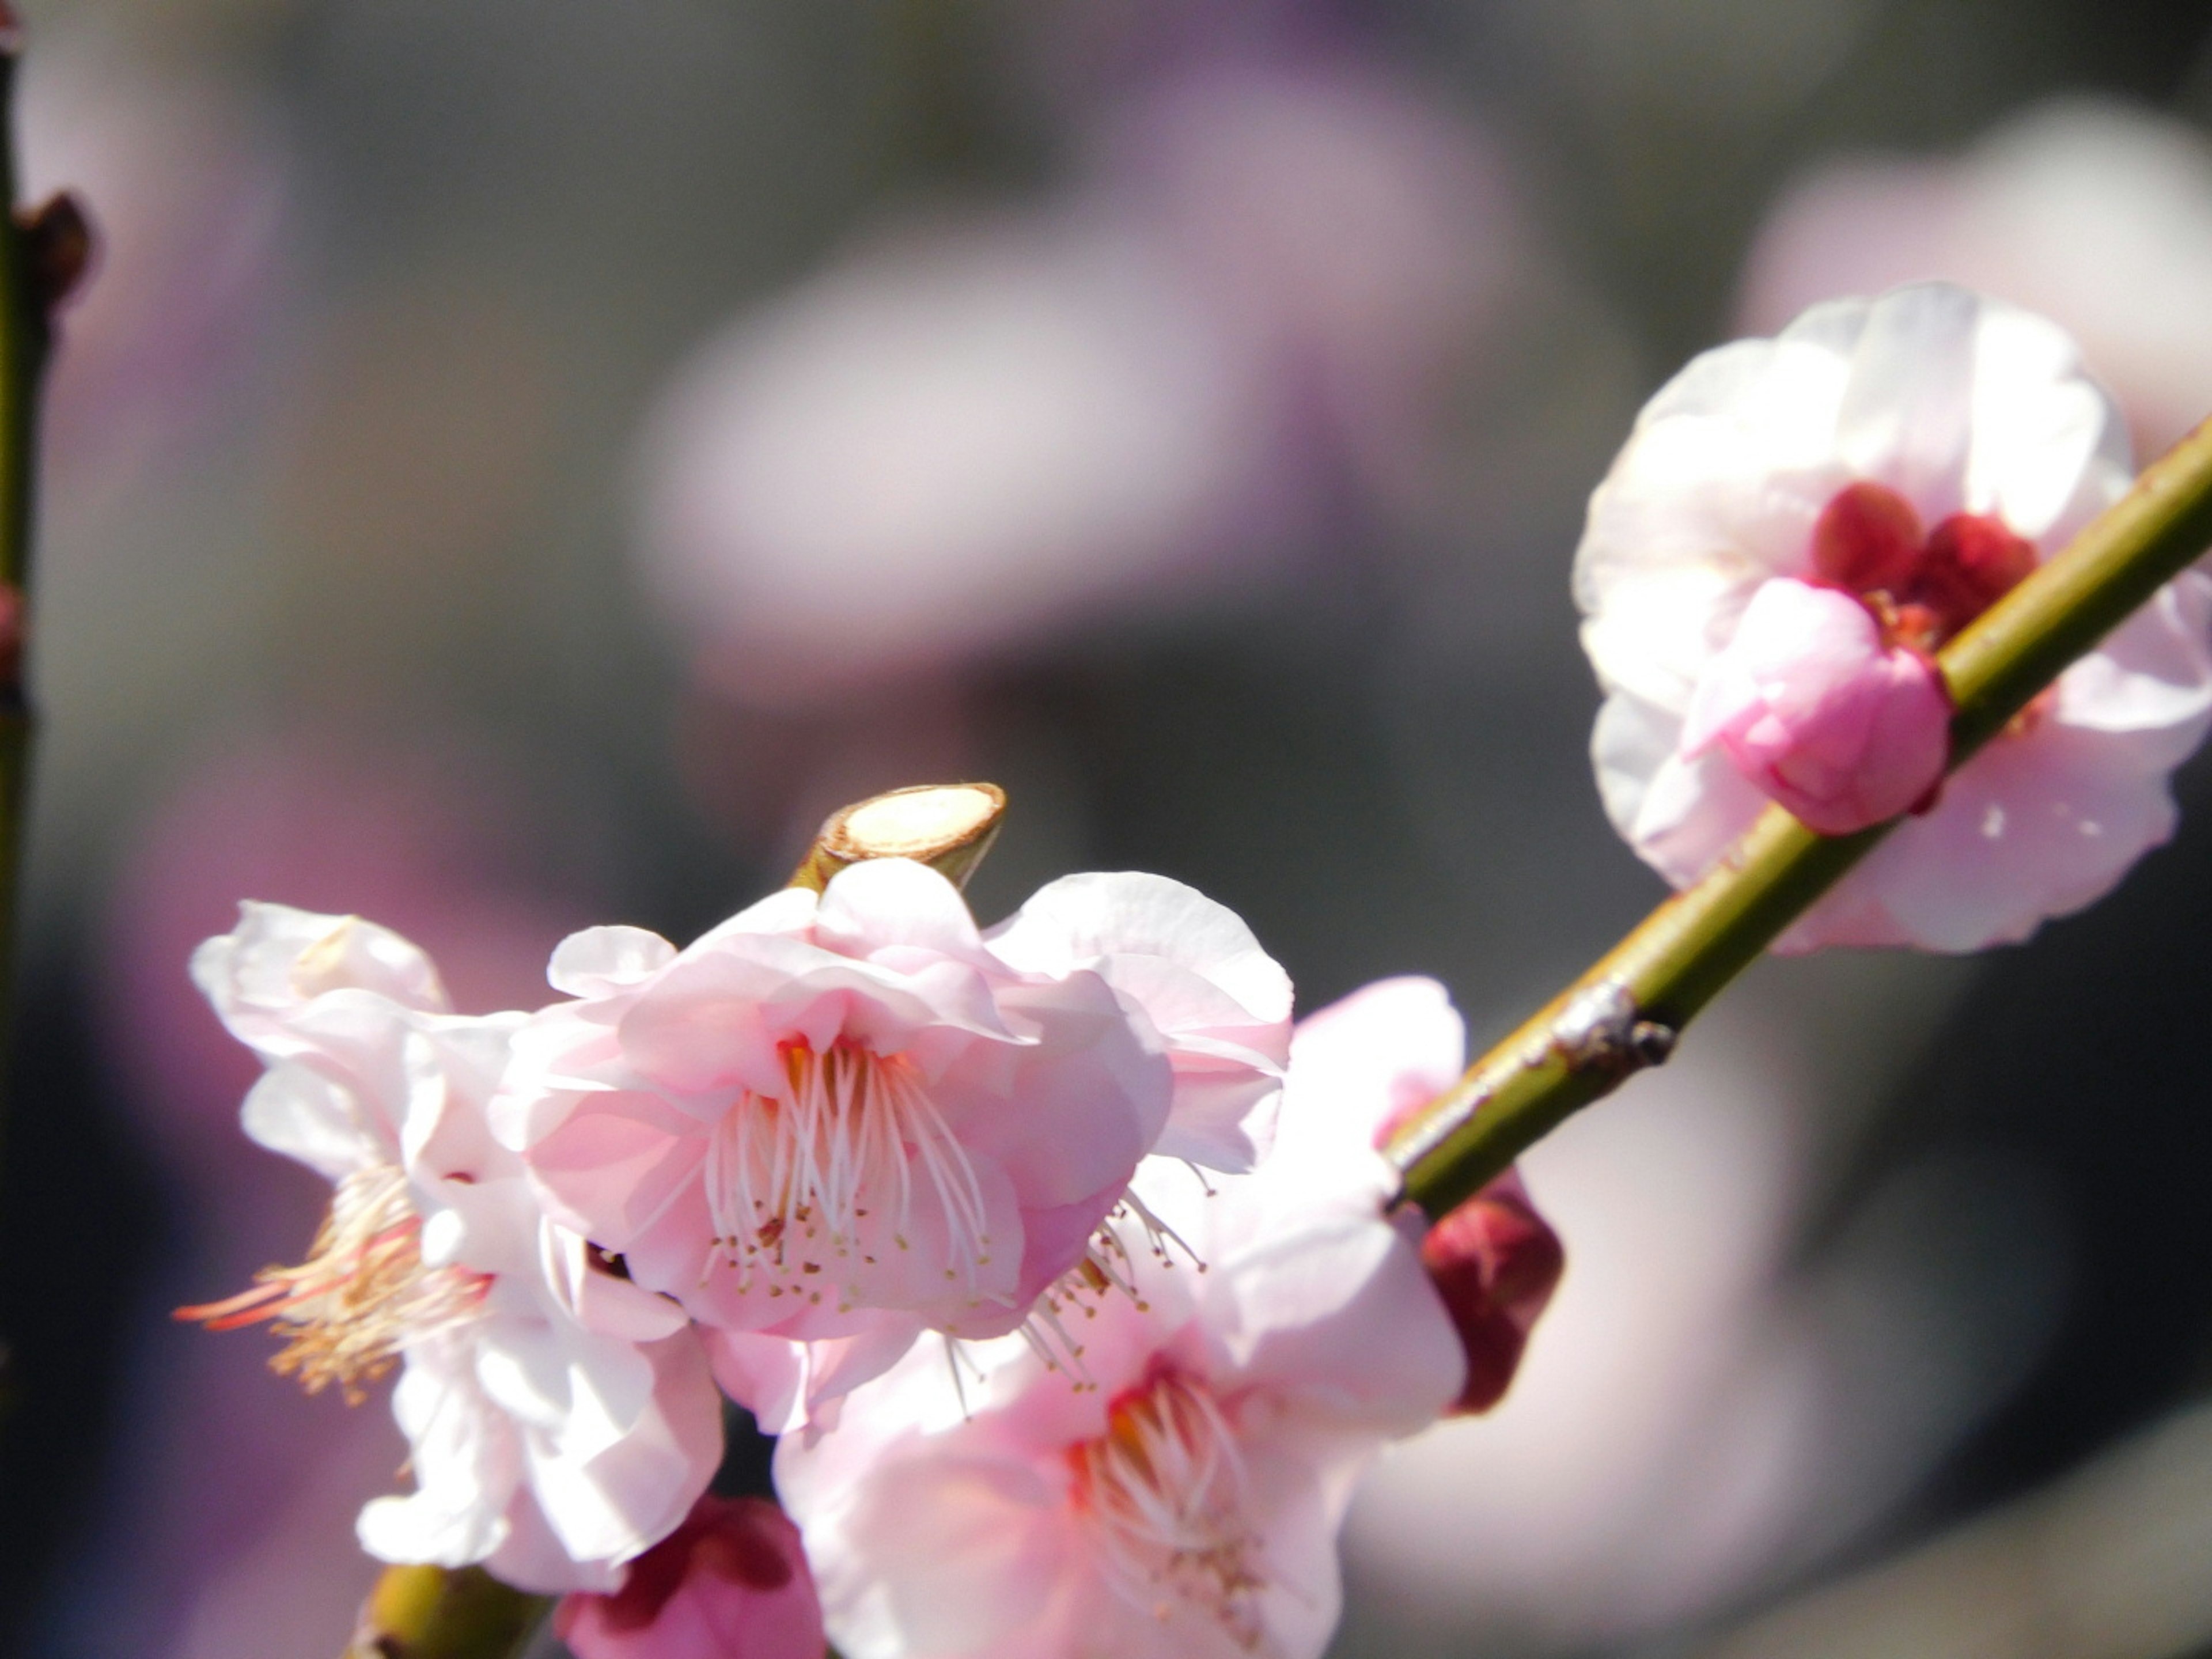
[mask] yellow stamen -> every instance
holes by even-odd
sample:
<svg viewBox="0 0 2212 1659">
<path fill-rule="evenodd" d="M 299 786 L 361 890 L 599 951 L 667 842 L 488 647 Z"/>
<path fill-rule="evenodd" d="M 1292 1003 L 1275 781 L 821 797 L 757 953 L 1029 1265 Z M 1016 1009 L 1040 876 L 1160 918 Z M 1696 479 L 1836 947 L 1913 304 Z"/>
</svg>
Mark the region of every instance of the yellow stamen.
<svg viewBox="0 0 2212 1659">
<path fill-rule="evenodd" d="M 262 1269 L 252 1289 L 220 1302 L 177 1309 L 173 1316 L 224 1331 L 268 1321 L 287 1346 L 269 1363 L 280 1374 L 297 1376 L 309 1395 L 337 1382 L 349 1403 L 360 1403 L 365 1384 L 386 1375 L 405 1343 L 465 1322 L 479 1311 L 491 1277 L 454 1267 L 427 1267 L 420 1254 L 421 1219 L 411 1206 L 404 1173 L 392 1165 L 378 1165 L 343 1177 L 304 1264 Z"/>
</svg>

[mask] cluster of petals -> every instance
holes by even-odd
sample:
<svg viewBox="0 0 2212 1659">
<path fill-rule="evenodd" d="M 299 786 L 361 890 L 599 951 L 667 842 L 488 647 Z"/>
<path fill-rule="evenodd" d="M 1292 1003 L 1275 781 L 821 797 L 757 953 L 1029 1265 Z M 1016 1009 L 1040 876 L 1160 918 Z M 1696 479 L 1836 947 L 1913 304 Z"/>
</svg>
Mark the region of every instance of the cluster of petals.
<svg viewBox="0 0 2212 1659">
<path fill-rule="evenodd" d="M 613 1588 L 628 1562 L 683 1520 L 720 1458 L 720 1405 L 700 1345 L 677 1308 L 605 1271 L 583 1237 L 544 1218 L 516 1157 L 492 1139 L 485 1115 L 523 1016 L 455 1016 L 428 957 L 400 936 L 358 919 L 247 903 L 235 931 L 204 943 L 193 958 L 193 975 L 226 1025 L 266 1064 L 242 1114 L 248 1135 L 333 1182 L 332 1209 L 307 1264 L 270 1270 L 243 1296 L 186 1313 L 221 1327 L 269 1320 L 289 1343 L 275 1363 L 314 1390 L 335 1383 L 350 1396 L 396 1364 L 404 1365 L 392 1409 L 410 1444 L 416 1491 L 370 1502 L 358 1524 L 363 1546 L 386 1560 L 483 1565 L 513 1583 L 542 1590 Z"/>
<path fill-rule="evenodd" d="M 1141 1158 L 1158 1147 L 1222 1169 L 1249 1165 L 1271 1120 L 1288 1028 L 1290 985 L 1236 917 L 1181 884 L 1143 875 L 1077 877 L 1053 884 L 988 939 L 951 883 L 924 865 L 884 859 L 842 871 L 822 893 L 792 888 L 756 904 L 683 950 L 637 929 L 597 929 L 570 938 L 554 956 L 553 982 L 573 997 L 532 1017 L 494 1116 L 554 1213 L 622 1259 L 633 1282 L 674 1299 L 706 1328 L 718 1378 L 771 1430 L 798 1428 L 933 1328 L 973 1339 L 1001 1335 L 1024 1323 L 1039 1294 L 1079 1262 Z"/>
<path fill-rule="evenodd" d="M 550 973 L 569 999 L 531 1015 L 455 1016 L 422 952 L 374 923 L 258 904 L 195 956 L 194 975 L 223 1019 L 268 1065 L 244 1109 L 248 1133 L 332 1179 L 332 1211 L 310 1261 L 191 1316 L 220 1326 L 274 1320 L 284 1370 L 352 1395 L 392 1367 L 417 1490 L 368 1504 L 360 1534 L 385 1559 L 484 1566 L 518 1586 L 563 1592 L 557 1631 L 582 1659 L 817 1658 L 829 1636 L 851 1657 L 1099 1652 L 1314 1659 L 1328 1643 L 1340 1603 L 1334 1542 L 1355 1479 L 1382 1443 L 1496 1399 L 1559 1273 L 1558 1244 L 1511 1178 L 1429 1236 L 1389 1211 L 1396 1176 L 1377 1149 L 1391 1122 L 1434 1094 L 1462 1058 L 1462 1023 L 1432 981 L 1386 981 L 1290 1030 L 1290 984 L 1238 919 L 1179 884 L 1139 874 L 1068 877 L 986 933 L 945 879 L 920 864 L 881 860 L 765 900 L 683 950 L 636 929 L 591 929 L 559 947 Z M 763 1502 L 705 1495 L 720 1449 L 716 1383 L 785 1435 L 777 1474 L 792 1520 Z"/>
<path fill-rule="evenodd" d="M 1416 1235 L 1384 1215 L 1393 1174 L 1373 1148 L 1379 1128 L 1432 1086 L 1427 1057 L 1458 1048 L 1459 1021 L 1432 983 L 1407 980 L 1379 986 L 1301 1024 L 1293 1046 L 1277 1143 L 1251 1173 L 1205 1181 L 1175 1159 L 1149 1159 L 1102 1240 L 1111 1268 L 1060 1297 L 1063 1319 L 1081 1338 L 1070 1352 L 1018 1340 L 918 1346 L 886 1374 L 855 1389 L 833 1431 L 784 1440 L 776 1457 L 779 1489 L 805 1534 L 834 1644 L 854 1659 L 925 1654 L 972 1659 L 1075 1653 L 1313 1659 L 1328 1644 L 1340 1601 L 1334 1539 L 1355 1478 L 1382 1443 L 1428 1425 L 1464 1393 L 1468 1366 L 1451 1317 L 1422 1265 Z"/>
<path fill-rule="evenodd" d="M 1592 747 L 1606 811 L 1637 852 L 1679 886 L 1701 877 L 1771 800 L 1826 834 L 1912 813 L 1785 936 L 1781 949 L 1898 943 L 1954 952 L 2016 939 L 2106 891 L 2175 822 L 2167 778 L 2212 720 L 2212 580 L 2185 573 L 2062 677 L 2046 696 L 1947 780 L 1948 700 L 1932 659 L 1940 647 L 2124 492 L 2130 476 L 2125 427 L 2062 331 L 2015 307 L 1941 283 L 1816 306 L 1773 339 L 1743 341 L 1703 355 L 1653 398 L 1593 501 L 1575 572 L 1585 645 L 1606 694 Z"/>
</svg>

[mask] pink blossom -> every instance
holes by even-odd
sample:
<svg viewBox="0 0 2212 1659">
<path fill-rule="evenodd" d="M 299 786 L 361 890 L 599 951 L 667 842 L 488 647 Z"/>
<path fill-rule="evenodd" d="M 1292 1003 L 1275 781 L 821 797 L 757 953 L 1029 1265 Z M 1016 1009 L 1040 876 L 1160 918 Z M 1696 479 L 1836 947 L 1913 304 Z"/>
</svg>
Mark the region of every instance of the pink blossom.
<svg viewBox="0 0 2212 1659">
<path fill-rule="evenodd" d="M 1307 1160 L 1316 1170 L 1334 1167 L 1340 1182 L 1364 1177 L 1367 1202 L 1387 1205 L 1398 1190 L 1397 1173 L 1374 1152 L 1407 1115 L 1427 1104 L 1456 1081 L 1466 1063 L 1464 1024 L 1440 983 L 1409 976 L 1373 984 L 1300 1022 L 1293 1049 L 1292 1086 L 1301 1099 L 1321 1103 L 1293 1115 L 1283 1158 Z M 1464 1386 L 1451 1408 L 1455 1413 L 1481 1413 L 1498 1404 L 1510 1386 L 1534 1327 L 1544 1312 L 1565 1269 L 1565 1249 L 1534 1204 L 1517 1171 L 1510 1170 L 1429 1229 L 1420 1242 L 1420 1261 L 1460 1340 L 1466 1366 Z"/>
<path fill-rule="evenodd" d="M 721 924 L 684 951 L 636 928 L 599 928 L 571 937 L 554 955 L 552 982 L 575 999 L 539 1012 L 521 1036 L 498 1121 L 557 1215 L 623 1259 L 636 1284 L 673 1297 L 720 1335 L 715 1345 L 725 1384 L 773 1422 L 781 1406 L 817 1396 L 831 1354 L 861 1355 L 880 1370 L 924 1327 L 991 1336 L 1019 1325 L 1037 1293 L 1073 1265 L 1168 1118 L 1173 1078 L 1158 1040 L 1097 971 L 1021 975 L 991 953 L 955 888 L 932 870 L 902 860 L 878 860 L 842 871 L 822 894 L 787 889 Z M 801 1389 L 791 1354 L 751 1339 L 823 1345 Z"/>
<path fill-rule="evenodd" d="M 2069 97 L 2036 106 L 1998 125 L 1960 155 L 1851 158 L 1824 164 L 1794 182 L 1771 212 L 1747 263 L 1738 316 L 1753 332 L 1778 328 L 1808 304 L 1841 293 L 1874 293 L 1899 282 L 1941 276 L 2047 314 L 2080 341 L 2088 368 L 2115 394 L 2144 453 L 2161 452 L 2212 410 L 2212 144 L 2197 124 L 2118 101 Z"/>
<path fill-rule="evenodd" d="M 264 1272 L 253 1288 L 226 1302 L 180 1312 L 220 1328 L 270 1320 L 288 1345 L 273 1363 L 314 1391 L 333 1383 L 350 1398 L 404 1360 L 392 1410 L 410 1444 L 416 1491 L 368 1504 L 358 1523 L 362 1545 L 380 1559 L 456 1566 L 482 1562 L 508 1582 L 532 1589 L 613 1588 L 625 1563 L 676 1526 L 710 1477 L 720 1453 L 720 1407 L 699 1345 L 672 1306 L 608 1273 L 581 1237 L 543 1218 L 516 1158 L 492 1139 L 484 1115 L 523 1016 L 450 1014 L 434 966 L 408 940 L 362 920 L 249 903 L 234 933 L 205 942 L 193 957 L 193 975 L 227 1024 L 268 1066 L 243 1109 L 247 1134 L 333 1180 L 331 1209 L 307 1263 Z"/>
<path fill-rule="evenodd" d="M 1442 365 L 1463 361 L 1511 295 L 1528 236 L 1509 204 L 1495 148 L 1445 107 L 1376 66 L 1315 54 L 1267 63 L 1160 67 L 1084 135 L 1082 177 L 1023 211 L 973 207 L 872 228 L 843 258 L 703 343 L 675 374 L 644 433 L 639 563 L 650 594 L 718 692 L 755 706 L 810 705 L 872 682 L 922 678 L 1086 623 L 1202 602 L 1315 546 L 1341 506 L 1345 482 L 1387 507 L 1437 489 Z"/>
<path fill-rule="evenodd" d="M 2125 489 L 2127 434 L 2063 333 L 2039 318 L 1947 285 L 1929 284 L 1816 307 L 1773 340 L 1741 342 L 1702 356 L 1653 398 L 1593 501 L 1575 573 L 1584 643 L 1607 696 L 1592 741 L 1601 795 L 1617 830 L 1678 886 L 1702 876 L 1781 787 L 1850 805 L 1838 823 L 1896 802 L 1925 769 L 1929 687 L 1895 666 L 1893 647 L 1931 652 Z M 1778 947 L 1891 944 L 1961 951 L 2017 939 L 2107 890 L 2174 823 L 2167 775 L 2200 742 L 2212 708 L 2212 580 L 2187 573 L 2060 678 L 2051 693 L 1946 781 L 1930 811 L 1905 819 Z M 1815 613 L 1806 593 L 1765 599 L 1778 581 L 1823 585 L 1854 594 L 1881 628 L 1881 656 L 1862 656 L 1865 682 L 1815 722 L 1785 714 L 1771 744 L 1743 678 L 1780 673 L 1800 690 L 1854 678 L 1791 656 L 1780 617 Z M 1832 653 L 1840 635 L 1807 622 L 1796 630 L 1802 645 Z M 1849 753 L 1856 720 L 1864 719 L 1869 758 L 1821 775 Z"/>
<path fill-rule="evenodd" d="M 1255 1172 L 1206 1186 L 1172 1160 L 1148 1160 L 1083 1278 L 1054 1297 L 1067 1347 L 1018 1341 L 919 1346 L 884 1376 L 854 1391 L 835 1430 L 779 1447 L 778 1485 L 805 1533 L 834 1641 L 852 1659 L 927 1654 L 975 1659 L 1043 1659 L 1097 1651 L 1160 1659 L 1252 1654 L 1310 1659 L 1326 1646 L 1340 1607 L 1334 1538 L 1356 1477 L 1383 1443 L 1428 1424 L 1462 1391 L 1465 1366 L 1450 1323 L 1407 1236 L 1381 1209 L 1393 1177 L 1370 1143 L 1387 1111 L 1413 1094 L 1404 1052 L 1371 1039 L 1407 1034 L 1413 1051 L 1437 1046 L 1435 987 L 1377 993 L 1355 1018 L 1309 1021 L 1295 1042 L 1279 1141 Z"/>
<path fill-rule="evenodd" d="M 1895 817 L 1932 793 L 1943 775 L 1948 752 L 1949 701 L 1933 663 L 1908 647 L 1885 645 L 1875 617 L 1853 594 L 1779 577 L 1759 586 L 1731 639 L 1698 684 L 1686 719 L 1680 752 L 1692 760 L 1717 744 L 1747 780 L 1823 835 L 1845 834 Z"/>
<path fill-rule="evenodd" d="M 1182 884 L 1152 874 L 1130 873 L 1073 875 L 1048 884 L 987 936 L 993 955 L 1018 969 L 1057 977 L 1078 971 L 1097 972 L 1159 1033 L 1175 1074 L 1175 1101 L 1155 1152 L 1226 1172 L 1249 1170 L 1269 1142 L 1291 1037 L 1291 982 L 1240 917 Z"/>
<path fill-rule="evenodd" d="M 621 1589 L 612 1595 L 576 1594 L 566 1597 L 555 1612 L 555 1632 L 579 1659 L 821 1659 L 826 1647 L 821 1609 L 797 1528 L 773 1504 L 754 1498 L 726 1499 L 707 1495 L 677 1530 L 631 1564 Z"/>
<path fill-rule="evenodd" d="M 1160 237 L 1123 216 L 1080 204 L 1036 216 L 974 213 L 879 231 L 839 265 L 709 341 L 676 378 L 645 433 L 646 499 L 640 554 L 651 592 L 721 690 L 755 703 L 787 704 L 991 651 L 1079 612 L 1188 590 L 1194 556 L 1222 542 L 1265 477 L 1267 410 L 1246 352 Z"/>
</svg>

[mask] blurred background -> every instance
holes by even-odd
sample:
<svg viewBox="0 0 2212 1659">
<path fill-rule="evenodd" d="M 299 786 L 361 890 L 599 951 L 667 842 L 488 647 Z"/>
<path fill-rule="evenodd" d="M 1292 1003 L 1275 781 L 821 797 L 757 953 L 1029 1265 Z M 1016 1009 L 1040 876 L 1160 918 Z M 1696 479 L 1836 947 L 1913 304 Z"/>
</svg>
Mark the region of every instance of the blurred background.
<svg viewBox="0 0 2212 1659">
<path fill-rule="evenodd" d="M 1482 1039 L 1503 1031 L 1660 896 L 1601 821 L 1583 750 L 1595 702 L 1565 584 L 1583 505 L 1642 400 L 1692 352 L 1828 296 L 1944 274 L 2048 312 L 2075 331 L 2152 451 L 2212 406 L 2212 16 L 2172 0 L 31 0 L 20 126 L 31 189 L 80 188 L 103 234 L 52 381 L 34 674 L 44 710 L 21 1086 L 0 1149 L 0 1651 L 45 1659 L 286 1659 L 337 1651 L 370 1575 L 350 1522 L 403 1455 L 380 1402 L 354 1411 L 266 1375 L 266 1341 L 173 1326 L 169 1308 L 225 1294 L 305 1244 L 325 1189 L 235 1130 L 250 1065 L 191 991 L 184 960 L 247 896 L 374 915 L 428 945 L 466 1008 L 538 1004 L 550 945 L 576 925 L 624 919 L 685 938 L 780 880 L 827 809 L 896 783 L 983 775 L 1012 791 L 1010 827 L 973 890 L 986 921 L 1066 870 L 1146 867 L 1189 880 L 1244 913 L 1315 1006 L 1384 973 L 1441 976 Z M 1352 1656 L 1890 1655 L 2138 1659 L 2212 1653 L 2212 1078 L 2203 1058 L 2212 925 L 2212 768 L 2183 774 L 2185 830 L 2103 908 L 1978 963 L 1849 955 L 1759 968 L 1663 1071 L 1567 1127 L 1524 1165 L 1570 1250 L 1569 1277 L 1506 1405 L 1395 1452 L 1361 1493 L 1347 1538 Z"/>
</svg>

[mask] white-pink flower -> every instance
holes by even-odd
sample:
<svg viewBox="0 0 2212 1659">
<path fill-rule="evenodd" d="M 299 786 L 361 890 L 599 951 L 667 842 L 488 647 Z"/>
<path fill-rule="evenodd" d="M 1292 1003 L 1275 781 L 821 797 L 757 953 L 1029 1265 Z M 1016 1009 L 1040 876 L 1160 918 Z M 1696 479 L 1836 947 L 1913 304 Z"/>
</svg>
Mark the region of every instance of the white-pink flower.
<svg viewBox="0 0 2212 1659">
<path fill-rule="evenodd" d="M 1020 1324 L 1037 1294 L 1073 1264 L 1169 1119 L 1175 1083 L 1161 1037 L 1099 970 L 1021 973 L 993 953 L 952 884 L 924 866 L 889 859 L 846 869 L 822 893 L 787 889 L 749 908 L 682 951 L 639 929 L 600 928 L 572 937 L 555 954 L 552 980 L 574 999 L 540 1012 L 523 1035 L 498 1120 L 558 1215 L 623 1260 L 635 1282 L 673 1297 L 711 1328 L 723 1383 L 773 1425 L 891 1362 L 923 1328 L 995 1336 Z"/>
<path fill-rule="evenodd" d="M 403 1360 L 393 1412 L 410 1443 L 415 1492 L 372 1501 L 359 1522 L 363 1546 L 382 1559 L 457 1566 L 481 1562 L 510 1583 L 538 1589 L 612 1589 L 627 1562 L 679 1523 L 713 1473 L 720 1452 L 720 1406 L 702 1351 L 678 1309 L 612 1274 L 580 1236 L 544 1219 L 516 1157 L 493 1140 L 484 1118 L 522 1015 L 454 1016 L 428 957 L 397 934 L 363 921 L 249 902 L 234 932 L 205 942 L 193 957 L 193 975 L 228 1027 L 268 1064 L 243 1110 L 248 1135 L 333 1180 L 332 1209 L 306 1264 L 266 1272 L 254 1288 L 226 1303 L 183 1312 L 222 1328 L 269 1319 L 289 1345 L 274 1363 L 314 1390 L 335 1383 L 349 1396 Z"/>
<path fill-rule="evenodd" d="M 1043 1659 L 1094 1653 L 1162 1659 L 1312 1658 L 1326 1646 L 1340 1605 L 1334 1539 L 1356 1476 L 1382 1443 L 1432 1421 L 1460 1392 L 1465 1366 L 1457 1339 L 1407 1234 L 1381 1209 L 1393 1177 L 1371 1146 L 1376 1127 L 1419 1089 L 1403 1087 L 1451 1012 L 1430 987 L 1415 983 L 1355 1018 L 1310 1021 L 1295 1044 L 1279 1143 L 1255 1172 L 1208 1185 L 1174 1160 L 1149 1160 L 1085 1273 L 1054 1297 L 1073 1353 L 1015 1340 L 915 1349 L 893 1370 L 848 1395 L 837 1427 L 778 1449 L 778 1486 L 805 1534 L 834 1642 L 853 1659 Z"/>
<path fill-rule="evenodd" d="M 1776 339 L 1742 342 L 1703 355 L 1656 396 L 1593 501 L 1574 577 L 1587 648 L 1607 696 L 1592 743 L 1601 791 L 1612 821 L 1640 854 L 1680 886 L 1703 874 L 1772 798 L 1841 828 L 1919 790 L 1932 728 L 1927 684 L 1903 658 L 1930 653 L 2123 492 L 2129 480 L 2128 438 L 2107 396 L 2083 374 L 2072 342 L 2043 319 L 1944 284 L 1816 306 Z M 2192 572 L 2166 587 L 1902 823 L 1780 943 L 1782 950 L 1891 943 L 1959 951 L 2014 939 L 2106 892 L 2174 823 L 2167 775 L 2200 742 L 2212 707 L 2212 582 Z M 1857 603 L 1875 631 L 1850 636 L 1817 588 Z"/>
<path fill-rule="evenodd" d="M 1225 1172 L 1249 1170 L 1270 1143 L 1291 1038 L 1293 991 L 1289 977 L 1236 914 L 1178 881 L 1139 872 L 1076 874 L 1048 884 L 986 937 L 994 955 L 1016 969 L 1059 978 L 1080 971 L 1097 972 L 1159 1033 L 1175 1073 L 1175 1097 L 1167 1125 L 1152 1151 Z"/>
</svg>

